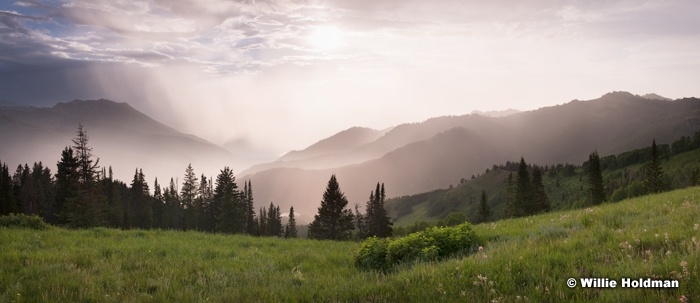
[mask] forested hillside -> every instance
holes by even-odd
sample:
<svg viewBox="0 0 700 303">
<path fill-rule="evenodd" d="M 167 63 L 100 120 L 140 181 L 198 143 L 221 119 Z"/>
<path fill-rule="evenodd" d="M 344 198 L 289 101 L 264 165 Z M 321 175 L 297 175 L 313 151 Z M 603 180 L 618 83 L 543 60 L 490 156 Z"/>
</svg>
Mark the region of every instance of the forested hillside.
<svg viewBox="0 0 700 303">
<path fill-rule="evenodd" d="M 461 213 L 472 222 L 478 222 L 478 206 L 482 190 L 486 192 L 488 203 L 493 213 L 490 220 L 496 220 L 506 217 L 507 179 L 511 174 L 517 175 L 518 161 L 509 161 L 504 164 L 494 165 L 481 174 L 464 177 L 460 183 L 447 189 L 441 189 L 419 194 L 388 199 L 386 204 L 390 215 L 398 226 L 407 226 L 420 221 L 436 222 L 454 212 Z M 578 164 L 561 163 L 557 164 L 530 163 L 528 168 L 531 173 L 536 166 L 543 171 L 542 179 L 551 209 L 559 210 L 592 206 L 588 182 L 589 161 Z M 651 146 L 614 155 L 600 157 L 600 166 L 602 170 L 605 201 L 612 202 L 648 193 L 644 185 L 646 164 L 651 160 Z M 693 136 L 684 136 L 669 144 L 658 145 L 659 158 L 664 175 L 664 190 L 675 189 L 700 184 L 700 132 Z"/>
</svg>

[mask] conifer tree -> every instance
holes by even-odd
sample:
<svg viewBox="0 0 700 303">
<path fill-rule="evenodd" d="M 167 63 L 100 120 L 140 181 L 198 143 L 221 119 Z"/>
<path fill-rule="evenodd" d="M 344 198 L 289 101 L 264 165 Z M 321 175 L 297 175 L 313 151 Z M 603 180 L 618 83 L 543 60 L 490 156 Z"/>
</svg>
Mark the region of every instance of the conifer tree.
<svg viewBox="0 0 700 303">
<path fill-rule="evenodd" d="M 532 200 L 531 182 L 529 174 L 527 164 L 522 156 L 518 167 L 516 184 L 515 197 L 514 205 L 515 205 L 516 212 L 515 216 L 517 217 L 531 214 L 535 213 L 536 208 Z"/>
<path fill-rule="evenodd" d="M 589 198 L 592 205 L 597 205 L 602 203 L 605 199 L 605 194 L 602 175 L 601 168 L 600 159 L 597 151 L 595 151 L 589 155 L 588 168 L 588 180 Z"/>
<path fill-rule="evenodd" d="M 156 228 L 165 228 L 163 221 L 164 207 L 164 200 L 161 188 L 156 177 L 154 181 L 154 193 L 152 199 L 153 227 Z"/>
<path fill-rule="evenodd" d="M 65 224 L 69 215 L 70 210 L 66 208 L 68 201 L 76 199 L 78 195 L 79 187 L 79 174 L 78 169 L 79 165 L 78 160 L 71 147 L 65 147 L 61 154 L 61 158 L 57 164 L 57 171 L 55 176 L 56 182 L 56 190 L 55 203 L 53 208 L 55 216 L 54 224 Z"/>
<path fill-rule="evenodd" d="M 226 233 L 241 233 L 245 231 L 245 213 L 241 201 L 241 196 L 237 189 L 237 185 L 232 171 L 229 167 L 225 167 L 217 177 L 217 183 L 214 192 L 214 202 L 220 207 L 217 219 L 217 230 Z"/>
<path fill-rule="evenodd" d="M 7 215 L 11 213 L 15 213 L 17 211 L 15 206 L 13 182 L 7 164 L 0 162 L 0 215 Z"/>
<path fill-rule="evenodd" d="M 185 173 L 180 194 L 181 202 L 181 206 L 183 209 L 183 224 L 184 229 L 193 229 L 197 227 L 197 213 L 194 205 L 197 197 L 199 183 L 190 162 L 187 167 Z"/>
<path fill-rule="evenodd" d="M 258 227 L 256 223 L 255 216 L 254 201 L 252 189 L 252 183 L 250 179 L 246 182 L 248 183 L 244 182 L 245 186 L 244 191 L 245 199 L 244 199 L 246 207 L 246 229 L 248 234 L 253 235 L 257 234 Z"/>
<path fill-rule="evenodd" d="M 646 164 L 645 171 L 645 175 L 644 186 L 648 194 L 649 193 L 659 193 L 665 190 L 664 177 L 662 169 L 660 165 L 659 153 L 654 139 L 652 144 L 651 149 L 650 161 Z"/>
<path fill-rule="evenodd" d="M 265 207 L 261 207 L 259 211 L 259 217 L 258 215 L 259 220 L 258 233 L 259 236 L 267 236 L 268 234 L 267 229 L 268 229 L 267 225 L 268 227 L 267 213 Z"/>
<path fill-rule="evenodd" d="M 290 209 L 288 217 L 288 221 L 285 228 L 285 238 L 296 238 L 297 236 L 296 220 L 295 217 L 293 205 Z"/>
<path fill-rule="evenodd" d="M 384 207 L 385 195 L 384 184 L 377 183 L 375 191 L 370 194 L 370 199 L 367 203 L 366 208 L 367 233 L 365 237 L 377 236 L 378 237 L 388 237 L 392 235 L 393 231 L 393 224 Z"/>
<path fill-rule="evenodd" d="M 281 220 L 281 216 L 279 206 L 275 206 L 271 201 L 268 211 L 267 220 L 267 226 L 266 230 L 268 236 L 273 236 L 278 237 L 283 235 L 283 228 Z"/>
<path fill-rule="evenodd" d="M 89 139 L 85 130 L 83 130 L 83 125 L 79 123 L 78 128 L 77 137 L 72 140 L 76 158 L 77 158 L 79 166 L 78 170 L 79 172 L 79 182 L 85 187 L 91 187 L 96 178 L 97 170 L 99 167 L 99 158 L 93 163 L 92 156 L 93 158 L 92 149 L 93 148 L 88 145 Z"/>
<path fill-rule="evenodd" d="M 532 211 L 531 214 L 546 212 L 550 210 L 549 200 L 546 193 L 542 178 L 542 171 L 538 166 L 534 166 L 533 171 L 532 177 L 531 198 Z"/>
<path fill-rule="evenodd" d="M 209 218 L 212 218 L 211 213 L 213 204 L 213 188 L 212 186 L 213 180 L 207 178 L 203 173 L 200 179 L 200 181 L 198 192 L 198 196 L 195 201 L 195 207 L 198 224 L 197 223 L 197 228 L 200 230 L 213 232 L 215 227 L 214 224 L 214 220 Z"/>
<path fill-rule="evenodd" d="M 518 213 L 517 208 L 515 204 L 515 183 L 513 179 L 513 173 L 510 173 L 508 177 L 505 182 L 506 188 L 506 192 L 505 203 L 506 205 L 504 217 L 507 218 L 512 218 L 517 217 Z"/>
<path fill-rule="evenodd" d="M 482 222 L 480 223 L 487 222 L 490 218 L 491 214 L 491 210 L 487 200 L 487 196 L 485 190 L 482 190 L 480 202 L 478 210 L 478 222 Z"/>
<path fill-rule="evenodd" d="M 340 186 L 334 174 L 330 179 L 323 195 L 323 199 L 314 220 L 309 226 L 308 237 L 312 239 L 320 239 L 343 240 L 350 238 L 351 232 L 354 228 L 353 221 L 353 213 L 347 207 L 348 202 L 345 196 L 340 189 Z"/>
</svg>

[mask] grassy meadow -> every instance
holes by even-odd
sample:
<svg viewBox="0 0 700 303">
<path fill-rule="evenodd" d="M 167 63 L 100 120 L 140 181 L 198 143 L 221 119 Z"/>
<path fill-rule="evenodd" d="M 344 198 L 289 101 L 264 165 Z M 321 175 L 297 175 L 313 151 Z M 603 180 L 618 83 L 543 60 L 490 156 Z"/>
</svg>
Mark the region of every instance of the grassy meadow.
<svg viewBox="0 0 700 303">
<path fill-rule="evenodd" d="M 579 302 L 596 301 L 619 302 L 692 302 L 700 300 L 700 187 L 659 194 L 578 210 L 564 211 L 474 226 L 476 233 L 488 242 L 481 251 L 472 255 L 438 262 L 403 265 L 388 273 L 360 270 L 353 265 L 353 255 L 360 243 L 205 234 L 196 232 L 93 229 L 88 230 L 0 228 L 0 302 Z M 679 289 L 587 289 L 566 287 L 566 279 L 571 278 L 598 277 L 619 280 L 624 277 L 639 278 L 679 279 Z"/>
</svg>

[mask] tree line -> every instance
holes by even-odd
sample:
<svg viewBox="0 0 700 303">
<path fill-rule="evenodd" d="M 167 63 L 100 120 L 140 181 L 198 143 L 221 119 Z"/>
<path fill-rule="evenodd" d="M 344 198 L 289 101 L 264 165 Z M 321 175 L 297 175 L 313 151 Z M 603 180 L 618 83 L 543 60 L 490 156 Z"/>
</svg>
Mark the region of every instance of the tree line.
<svg viewBox="0 0 700 303">
<path fill-rule="evenodd" d="M 238 186 L 232 170 L 225 166 L 214 179 L 202 175 L 198 178 L 190 164 L 186 167 L 182 187 L 178 189 L 173 177 L 166 186 L 161 187 L 157 178 L 153 182 L 153 195 L 142 169 L 135 169 L 133 179 L 129 185 L 113 178 L 112 168 L 99 167 L 99 158 L 93 156 L 86 130 L 79 124 L 76 137 L 72 141 L 72 145 L 64 148 L 57 164 L 57 172 L 53 175 L 49 168 L 40 162 L 33 165 L 19 165 L 12 176 L 6 163 L 0 162 L 0 215 L 19 213 L 39 216 L 49 223 L 70 228 L 108 227 L 126 229 L 150 229 L 154 228 L 227 233 L 242 233 L 259 236 L 297 237 L 297 230 L 293 207 L 290 208 L 286 225 L 282 221 L 280 207 L 270 203 L 269 207 L 261 207 L 256 215 L 251 180 L 246 181 L 242 190 Z"/>
<path fill-rule="evenodd" d="M 169 229 L 294 238 L 298 236 L 294 207 L 290 207 L 286 222 L 283 224 L 281 208 L 273 203 L 255 210 L 252 184 L 250 180 L 244 181 L 243 189 L 239 188 L 232 170 L 225 166 L 215 178 L 208 178 L 203 174 L 198 177 L 191 164 L 186 167 L 181 189 L 172 177 L 164 187 L 154 178 L 152 195 L 142 169 L 136 168 L 130 185 L 113 178 L 112 166 L 106 168 L 100 167 L 98 158 L 93 155 L 87 133 L 80 124 L 71 146 L 66 146 L 62 151 L 55 175 L 41 162 L 32 165 L 19 165 L 12 176 L 6 163 L 0 162 L 0 216 L 15 213 L 40 216 L 46 223 L 72 228 L 107 227 L 126 229 Z M 341 190 L 335 175 L 332 175 L 315 218 L 309 226 L 309 238 L 338 240 L 361 239 L 374 236 L 387 237 L 392 236 L 392 223 L 384 207 L 386 197 L 384 185 L 377 183 L 376 189 L 371 193 L 363 215 L 356 206 L 354 215 L 348 207 L 348 202 Z"/>
</svg>

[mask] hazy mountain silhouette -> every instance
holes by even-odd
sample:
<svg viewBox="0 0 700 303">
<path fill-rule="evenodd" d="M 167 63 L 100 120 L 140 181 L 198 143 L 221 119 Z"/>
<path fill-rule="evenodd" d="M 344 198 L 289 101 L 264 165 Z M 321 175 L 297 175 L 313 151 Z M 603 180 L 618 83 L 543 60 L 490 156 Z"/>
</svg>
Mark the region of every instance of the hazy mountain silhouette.
<svg viewBox="0 0 700 303">
<path fill-rule="evenodd" d="M 101 166 L 112 166 L 115 176 L 122 181 L 130 182 L 136 167 L 142 168 L 150 185 L 157 175 L 161 183 L 165 184 L 170 177 L 181 178 L 187 165 L 190 161 L 198 174 L 214 175 L 225 165 L 231 161 L 232 155 L 222 148 L 196 136 L 181 133 L 174 129 L 156 121 L 125 103 L 119 103 L 103 99 L 88 101 L 77 100 L 65 103 L 60 103 L 50 108 L 22 107 L 0 107 L 0 153 L 1 161 L 14 165 L 42 161 L 55 171 L 55 166 L 64 147 L 72 144 L 71 139 L 75 137 L 78 123 L 82 123 L 90 139 L 94 156 L 99 157 Z"/>
<path fill-rule="evenodd" d="M 335 134 L 312 145 L 300 151 L 290 151 L 275 161 L 268 163 L 257 164 L 243 171 L 240 175 L 247 175 L 266 170 L 276 168 L 294 168 L 319 169 L 337 167 L 362 162 L 373 158 L 362 157 L 352 151 L 365 144 L 373 142 L 388 132 L 391 129 L 377 130 L 361 127 L 353 127 Z"/>
<path fill-rule="evenodd" d="M 496 111 L 487 111 L 485 112 L 477 110 L 472 111 L 472 114 L 476 114 L 484 116 L 493 117 L 503 117 L 518 113 L 522 112 L 521 111 L 514 109 L 506 109 L 508 110 Z"/>
<path fill-rule="evenodd" d="M 389 197 L 418 193 L 455 184 L 461 179 L 481 172 L 495 164 L 524 157 L 531 163 L 581 163 L 595 149 L 601 154 L 613 154 L 649 145 L 654 138 L 660 143 L 668 143 L 684 135 L 691 135 L 700 128 L 700 100 L 695 98 L 680 99 L 673 102 L 651 100 L 624 92 L 613 92 L 591 101 L 574 101 L 564 104 L 497 118 L 473 115 L 433 118 L 421 123 L 399 125 L 376 140 L 340 154 L 348 158 L 355 157 L 368 160 L 345 166 L 325 169 L 276 168 L 245 176 L 254 181 L 257 201 L 274 201 L 283 208 L 293 204 L 300 214 L 314 214 L 328 178 L 334 172 L 351 203 L 364 205 L 375 182 L 385 182 Z"/>
</svg>

